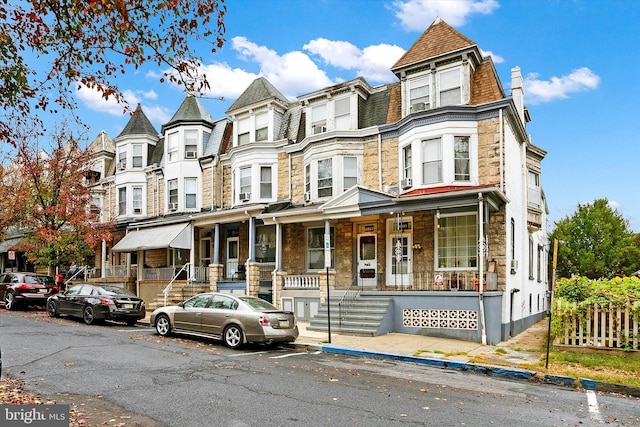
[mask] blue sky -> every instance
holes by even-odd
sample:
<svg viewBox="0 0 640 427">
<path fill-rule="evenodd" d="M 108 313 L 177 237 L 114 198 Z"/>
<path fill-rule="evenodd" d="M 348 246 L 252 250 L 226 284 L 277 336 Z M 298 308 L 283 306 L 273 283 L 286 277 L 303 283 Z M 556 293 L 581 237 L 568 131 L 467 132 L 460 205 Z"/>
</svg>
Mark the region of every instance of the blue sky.
<svg viewBox="0 0 640 427">
<path fill-rule="evenodd" d="M 519 1 L 497 0 L 227 0 L 225 45 L 217 54 L 211 54 L 203 47 L 204 67 L 212 89 L 201 101 L 214 118 L 221 118 L 237 96 L 257 77 L 264 76 L 290 99 L 339 82 L 362 76 L 373 86 L 396 81 L 388 69 L 438 16 L 475 42 L 485 54 L 492 56 L 505 90 L 509 93 L 511 68 L 519 65 L 525 78 L 525 102 L 533 118 L 527 128 L 534 144 L 549 152 L 543 162 L 542 183 L 549 204 L 551 223 L 574 213 L 577 205 L 605 197 L 628 220 L 633 231 L 640 232 L 640 146 L 637 141 L 640 130 L 640 86 L 638 82 L 640 59 L 637 30 L 640 19 L 640 2 L 612 0 L 555 0 Z M 140 104 L 157 129 L 173 115 L 186 95 L 180 87 L 158 83 L 159 69 L 143 69 L 122 77 L 119 83 L 131 105 Z M 82 91 L 78 94 L 83 117 L 91 127 L 91 139 L 104 129 L 111 137 L 117 136 L 128 120 L 121 107 L 104 101 L 93 93 Z"/>
</svg>

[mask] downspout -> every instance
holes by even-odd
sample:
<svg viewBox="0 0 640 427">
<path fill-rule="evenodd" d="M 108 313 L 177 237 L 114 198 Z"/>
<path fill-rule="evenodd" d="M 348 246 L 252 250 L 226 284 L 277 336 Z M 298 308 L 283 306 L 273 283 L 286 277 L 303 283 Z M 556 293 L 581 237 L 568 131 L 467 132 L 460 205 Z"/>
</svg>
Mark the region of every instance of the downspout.
<svg viewBox="0 0 640 427">
<path fill-rule="evenodd" d="M 382 183 L 382 153 L 381 140 L 381 136 L 379 132 L 378 131 L 377 140 L 377 146 L 378 154 L 377 152 L 378 162 L 378 172 L 379 190 L 383 192 Z"/>
<path fill-rule="evenodd" d="M 503 109 L 500 109 L 499 112 L 499 163 L 500 185 L 500 189 L 504 194 L 504 166 L 503 149 L 504 144 L 503 129 L 503 119 L 504 121 L 503 113 Z"/>
<path fill-rule="evenodd" d="M 484 296 L 484 262 L 485 264 L 484 248 L 485 244 L 484 239 L 484 220 L 483 197 L 482 193 L 478 193 L 478 211 L 479 237 L 478 241 L 479 279 L 479 303 L 481 327 L 482 344 L 486 346 L 487 341 L 485 317 Z"/>
<path fill-rule="evenodd" d="M 291 153 L 289 153 L 288 156 L 288 197 L 289 201 L 291 201 L 292 195 L 292 162 Z"/>
<path fill-rule="evenodd" d="M 193 282 L 195 270 L 195 232 L 193 224 L 193 221 L 190 221 L 191 246 L 190 255 L 190 261 L 189 259 L 190 264 L 189 279 Z"/>
</svg>

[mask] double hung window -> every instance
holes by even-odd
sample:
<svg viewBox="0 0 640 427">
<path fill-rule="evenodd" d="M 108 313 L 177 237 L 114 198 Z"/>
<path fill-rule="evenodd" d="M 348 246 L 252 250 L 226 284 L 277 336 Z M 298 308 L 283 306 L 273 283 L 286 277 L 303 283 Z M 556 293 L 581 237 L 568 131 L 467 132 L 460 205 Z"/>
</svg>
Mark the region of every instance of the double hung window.
<svg viewBox="0 0 640 427">
<path fill-rule="evenodd" d="M 324 246 L 325 232 L 325 227 L 319 227 L 315 228 L 307 228 L 307 270 L 320 270 L 325 268 Z M 331 267 L 335 266 L 334 261 L 335 244 L 334 228 L 330 226 L 330 240 L 331 262 Z"/>
<path fill-rule="evenodd" d="M 143 145 L 141 144 L 134 144 L 132 148 L 132 167 L 135 168 L 142 168 L 143 166 Z"/>
<path fill-rule="evenodd" d="M 317 183 L 318 191 L 318 197 L 331 197 L 333 193 L 333 180 L 332 159 L 330 158 L 318 161 L 318 179 Z"/>
<path fill-rule="evenodd" d="M 460 68 L 455 68 L 444 71 L 438 73 L 439 77 L 440 91 L 439 93 L 440 97 L 440 102 L 439 106 L 458 105 L 461 103 L 461 73 Z"/>
<path fill-rule="evenodd" d="M 357 157 L 343 157 L 343 191 L 345 191 L 357 184 L 358 171 L 357 164 Z"/>
<path fill-rule="evenodd" d="M 425 110 L 430 108 L 430 92 L 431 84 L 430 86 L 431 77 L 429 75 L 417 78 L 410 81 L 410 88 L 409 92 L 410 100 L 410 113 L 413 113 Z"/>
<path fill-rule="evenodd" d="M 197 207 L 197 178 L 185 178 L 185 208 L 192 209 Z"/>
<path fill-rule="evenodd" d="M 272 199 L 272 168 L 269 166 L 260 166 L 260 198 L 265 199 Z"/>
<path fill-rule="evenodd" d="M 313 135 L 326 132 L 327 128 L 326 117 L 326 104 L 321 104 L 312 107 L 311 112 L 312 119 L 311 121 L 312 133 Z"/>
<path fill-rule="evenodd" d="M 430 139 L 422 142 L 423 165 L 423 184 L 433 184 L 442 182 L 443 178 L 442 173 L 442 143 L 440 138 L 436 138 L 434 139 Z"/>
<path fill-rule="evenodd" d="M 469 144 L 469 136 L 456 136 L 454 139 L 454 154 L 455 176 L 455 181 L 470 181 L 470 176 L 469 167 L 470 167 Z"/>
<path fill-rule="evenodd" d="M 127 213 L 126 206 L 126 202 L 127 194 L 126 187 L 123 187 L 118 189 L 118 214 L 121 215 L 126 215 Z"/>
<path fill-rule="evenodd" d="M 177 206 L 178 200 L 178 181 L 177 179 L 173 179 L 168 181 L 169 201 L 170 204 L 176 204 Z"/>
<path fill-rule="evenodd" d="M 334 102 L 335 118 L 335 130 L 347 130 L 351 128 L 350 101 L 349 96 L 344 98 L 338 99 Z"/>
</svg>

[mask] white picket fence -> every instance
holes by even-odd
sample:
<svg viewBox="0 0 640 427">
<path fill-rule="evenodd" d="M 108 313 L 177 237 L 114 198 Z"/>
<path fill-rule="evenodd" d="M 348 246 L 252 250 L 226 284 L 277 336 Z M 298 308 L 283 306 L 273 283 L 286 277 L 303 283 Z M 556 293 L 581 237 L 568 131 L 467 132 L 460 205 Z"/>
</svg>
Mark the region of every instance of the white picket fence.
<svg viewBox="0 0 640 427">
<path fill-rule="evenodd" d="M 638 313 L 633 311 L 631 306 L 619 306 L 611 303 L 606 305 L 594 304 L 588 307 L 583 316 L 574 315 L 564 321 L 562 335 L 556 336 L 555 343 L 572 346 L 610 348 L 640 350 L 640 321 Z M 575 309 L 578 305 L 558 299 L 555 314 L 559 315 L 567 308 Z"/>
</svg>

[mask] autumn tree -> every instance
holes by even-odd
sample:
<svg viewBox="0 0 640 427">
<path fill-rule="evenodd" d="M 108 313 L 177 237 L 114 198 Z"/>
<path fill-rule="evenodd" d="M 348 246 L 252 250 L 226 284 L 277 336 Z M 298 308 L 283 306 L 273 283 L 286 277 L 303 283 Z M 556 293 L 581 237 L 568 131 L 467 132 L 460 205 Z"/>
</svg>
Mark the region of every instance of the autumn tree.
<svg viewBox="0 0 640 427">
<path fill-rule="evenodd" d="M 640 269 L 640 240 L 637 235 L 630 231 L 628 221 L 615 209 L 610 206 L 607 199 L 599 199 L 591 203 L 579 204 L 572 216 L 566 217 L 555 223 L 555 228 L 550 236 L 550 240 L 559 239 L 557 272 L 558 277 L 584 276 L 591 279 L 608 278 L 621 275 L 629 275 Z"/>
<path fill-rule="evenodd" d="M 27 258 L 36 265 L 52 267 L 68 265 L 75 260 L 81 261 L 86 256 L 92 255 L 102 240 L 110 241 L 110 225 L 100 223 L 99 212 L 91 209 L 92 196 L 86 181 L 90 176 L 91 154 L 88 150 L 80 149 L 77 138 L 63 125 L 52 134 L 49 149 L 40 149 L 34 139 L 38 137 L 35 132 L 21 132 L 25 136 L 17 145 L 17 155 L 4 171 L 3 182 L 3 196 L 0 208 L 0 227 L 15 226 L 25 230 L 26 235 L 18 249 L 26 254 Z"/>
<path fill-rule="evenodd" d="M 193 85 L 196 91 L 209 87 L 205 76 L 199 74 L 199 67 L 203 62 L 195 47 L 195 42 L 206 43 L 212 53 L 223 45 L 225 7 L 222 0 L 82 0 L 30 1 L 0 0 L 0 110 L 0 141 L 14 144 L 22 137 L 15 132 L 25 127 L 42 128 L 42 114 L 59 114 L 60 110 L 73 111 L 76 107 L 74 92 L 82 86 L 100 92 L 105 99 L 112 97 L 121 102 L 125 100 L 116 80 L 118 76 L 147 64 L 157 66 L 164 70 L 159 77 L 161 81 L 170 80 L 178 84 Z"/>
</svg>

